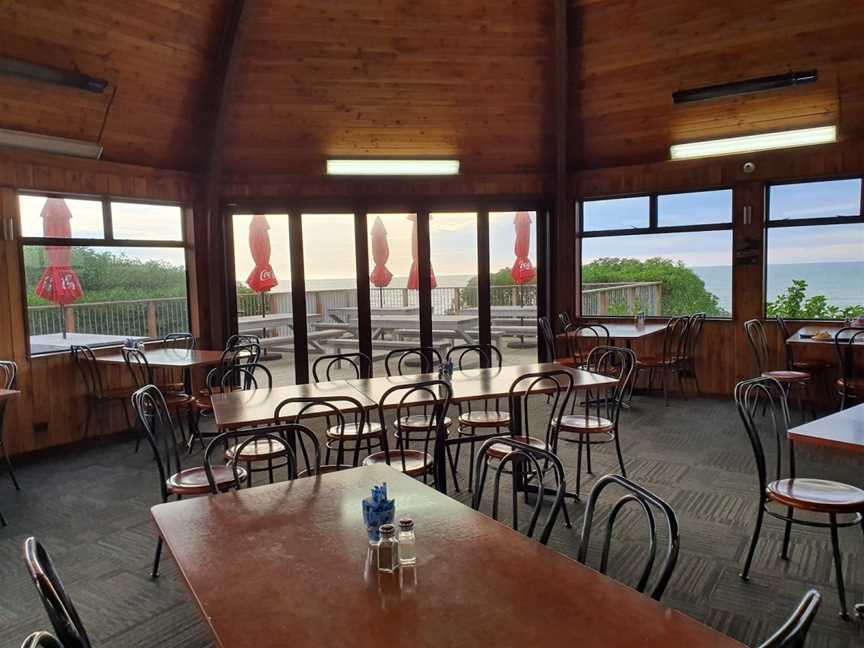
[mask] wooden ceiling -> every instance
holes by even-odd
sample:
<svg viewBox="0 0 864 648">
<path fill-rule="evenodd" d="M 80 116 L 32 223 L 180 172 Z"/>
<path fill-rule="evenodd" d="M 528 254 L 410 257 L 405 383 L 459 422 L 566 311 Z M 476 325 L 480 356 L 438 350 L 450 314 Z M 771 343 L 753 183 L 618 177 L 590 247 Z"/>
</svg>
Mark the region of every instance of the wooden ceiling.
<svg viewBox="0 0 864 648">
<path fill-rule="evenodd" d="M 246 0 L 248 27 L 227 104 L 223 167 L 228 173 L 320 175 L 327 156 L 454 156 L 462 160 L 465 174 L 549 173 L 553 164 L 553 0 L 340 0 Z M 728 0 L 720 3 L 685 0 L 570 0 L 570 169 L 596 168 L 666 160 L 671 142 L 834 123 L 846 139 L 864 136 L 864 51 L 859 45 L 864 22 L 860 0 Z M 205 165 L 216 84 L 217 53 L 226 24 L 228 0 L 138 0 L 119 4 L 111 0 L 0 0 L 0 55 L 83 72 L 112 83 L 101 95 L 0 77 L 0 127 L 92 140 L 101 135 L 106 160 L 185 170 L 201 170 Z M 816 67 L 820 82 L 806 87 L 675 107 L 670 98 L 675 90 Z"/>
</svg>

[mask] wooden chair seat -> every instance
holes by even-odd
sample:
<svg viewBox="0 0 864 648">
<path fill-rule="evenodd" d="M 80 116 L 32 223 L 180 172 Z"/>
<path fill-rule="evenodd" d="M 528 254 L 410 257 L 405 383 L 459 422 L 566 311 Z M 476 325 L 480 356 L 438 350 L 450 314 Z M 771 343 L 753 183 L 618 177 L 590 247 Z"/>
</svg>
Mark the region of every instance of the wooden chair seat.
<svg viewBox="0 0 864 648">
<path fill-rule="evenodd" d="M 237 460 L 242 463 L 266 460 L 284 457 L 286 453 L 284 446 L 281 444 L 268 439 L 259 439 L 246 445 L 238 457 L 237 452 L 241 444 L 236 444 L 228 448 L 225 452 L 225 459 L 229 461 Z"/>
<path fill-rule="evenodd" d="M 593 415 L 578 414 L 574 415 L 566 415 L 561 418 L 561 422 L 559 427 L 559 431 L 572 433 L 587 434 L 608 433 L 614 430 L 614 423 L 610 420 L 606 418 Z"/>
<path fill-rule="evenodd" d="M 511 447 L 501 444 L 493 444 L 487 449 L 487 454 L 494 458 L 501 459 L 503 458 L 512 451 Z M 542 450 L 549 451 L 548 445 L 543 440 L 527 436 L 512 437 L 516 440 Z"/>
<path fill-rule="evenodd" d="M 761 375 L 763 377 L 776 379 L 779 383 L 787 384 L 803 382 L 810 380 L 811 376 L 809 373 L 802 371 L 780 370 L 763 372 Z"/>
<path fill-rule="evenodd" d="M 186 469 L 171 476 L 166 482 L 169 492 L 176 495 L 200 495 L 210 493 L 210 488 L 204 467 L 195 467 Z M 231 488 L 235 483 L 233 469 L 228 466 L 217 466 L 212 467 L 213 476 L 217 487 L 221 491 L 225 491 Z M 242 481 L 246 478 L 246 469 L 237 466 L 237 478 Z"/>
<path fill-rule="evenodd" d="M 195 399 L 194 405 L 196 409 L 201 410 L 208 410 L 212 409 L 212 399 L 209 393 L 202 395 L 198 395 Z"/>
<path fill-rule="evenodd" d="M 190 407 L 194 404 L 194 398 L 188 394 L 175 392 L 163 393 L 168 409 L 182 409 Z"/>
<path fill-rule="evenodd" d="M 851 513 L 864 512 L 864 490 L 844 483 L 818 479 L 794 478 L 770 482 L 767 486 L 767 494 L 769 498 L 779 503 L 799 509 L 825 513 Z"/>
<path fill-rule="evenodd" d="M 853 378 L 851 379 L 839 378 L 836 383 L 839 390 L 854 394 L 864 394 L 864 378 Z"/>
<path fill-rule="evenodd" d="M 365 428 L 361 433 L 358 422 L 347 423 L 347 421 L 344 426 L 344 430 L 341 430 L 339 426 L 331 426 L 326 431 L 326 437 L 331 440 L 355 440 L 359 438 L 363 439 L 377 437 L 382 434 L 383 430 L 381 424 L 366 423 Z"/>
<path fill-rule="evenodd" d="M 374 453 L 366 457 L 363 461 L 363 466 L 386 464 L 389 454 L 389 463 L 391 467 L 396 469 L 411 477 L 417 477 L 421 476 L 426 472 L 431 471 L 434 466 L 434 460 L 432 455 L 421 451 L 408 449 L 402 450 L 395 449 L 388 452 L 383 451 Z M 404 457 L 404 470 L 403 467 L 403 455 Z"/>
<path fill-rule="evenodd" d="M 460 426 L 475 428 L 496 428 L 509 426 L 511 420 L 509 412 L 501 411 L 473 411 L 464 413 L 459 415 L 458 420 Z"/>
<path fill-rule="evenodd" d="M 419 414 L 415 414 L 402 417 L 393 422 L 396 429 L 396 435 L 398 436 L 399 430 L 403 429 L 407 431 L 412 431 L 416 430 L 423 431 L 430 429 L 430 421 L 433 417 L 431 415 Z M 451 419 L 445 416 L 443 419 L 443 426 L 448 429 L 452 423 Z"/>
</svg>

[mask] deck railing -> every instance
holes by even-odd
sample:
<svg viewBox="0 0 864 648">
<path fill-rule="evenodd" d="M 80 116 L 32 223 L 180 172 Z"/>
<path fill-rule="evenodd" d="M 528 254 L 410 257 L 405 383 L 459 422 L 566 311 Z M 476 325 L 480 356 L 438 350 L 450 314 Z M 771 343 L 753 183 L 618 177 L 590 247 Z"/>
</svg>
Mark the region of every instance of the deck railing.
<svg viewBox="0 0 864 648">
<path fill-rule="evenodd" d="M 170 332 L 189 330 L 186 298 L 164 298 L 159 299 L 101 302 L 69 305 L 65 310 L 66 330 L 98 334 L 160 337 Z M 583 287 L 582 308 L 583 315 L 628 315 L 641 310 L 650 316 L 661 313 L 662 285 L 659 281 L 615 284 L 587 284 Z M 317 314 L 323 322 L 341 320 L 334 308 L 357 307 L 357 293 L 353 290 L 311 290 L 305 294 L 307 313 Z M 432 290 L 432 307 L 435 314 L 456 314 L 466 309 L 477 307 L 477 288 L 438 287 Z M 537 308 L 537 285 L 491 287 L 491 302 L 493 306 L 521 306 Z M 404 288 L 371 288 L 370 293 L 371 308 L 419 307 L 419 292 Z M 28 310 L 31 335 L 61 333 L 60 309 L 55 306 L 30 306 Z M 292 308 L 291 292 L 273 292 L 265 295 L 264 301 L 266 312 L 290 312 Z M 238 313 L 242 315 L 261 315 L 262 297 L 257 294 L 240 294 L 237 299 Z"/>
</svg>

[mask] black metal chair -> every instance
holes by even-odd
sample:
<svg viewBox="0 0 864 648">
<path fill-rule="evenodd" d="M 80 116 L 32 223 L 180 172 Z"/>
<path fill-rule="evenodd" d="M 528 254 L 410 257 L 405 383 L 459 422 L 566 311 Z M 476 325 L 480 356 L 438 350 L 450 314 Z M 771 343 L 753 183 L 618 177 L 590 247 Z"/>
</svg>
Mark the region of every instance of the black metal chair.
<svg viewBox="0 0 864 648">
<path fill-rule="evenodd" d="M 241 346 L 256 345 L 260 347 L 260 337 L 256 335 L 246 334 L 234 334 L 229 337 L 225 346 L 225 350 L 230 350 L 237 346 Z"/>
<path fill-rule="evenodd" d="M 432 373 L 436 365 L 441 365 L 443 358 L 437 348 L 420 346 L 393 350 L 385 355 L 385 370 L 388 376 L 398 376 L 415 374 L 417 373 L 411 365 L 417 363 L 420 368 L 420 373 Z"/>
<path fill-rule="evenodd" d="M 836 383 L 838 394 L 841 398 L 840 410 L 845 409 L 847 400 L 860 401 L 864 395 L 864 375 L 860 374 L 854 362 L 855 354 L 853 345 L 864 343 L 864 328 L 858 327 L 845 327 L 838 331 L 834 339 L 834 344 L 840 367 L 840 376 Z"/>
<path fill-rule="evenodd" d="M 71 352 L 75 364 L 86 390 L 87 412 L 84 428 L 83 437 L 88 437 L 91 421 L 94 416 L 98 418 L 107 414 L 108 408 L 112 403 L 119 403 L 123 411 L 129 431 L 134 429 L 128 407 L 129 397 L 132 391 L 127 388 L 105 389 L 102 374 L 94 353 L 90 347 L 82 345 L 72 345 Z"/>
<path fill-rule="evenodd" d="M 660 356 L 640 355 L 637 359 L 635 383 L 642 371 L 648 370 L 647 388 L 649 392 L 653 387 L 653 381 L 655 372 L 660 374 L 665 406 L 669 405 L 668 392 L 668 381 L 673 373 L 677 375 L 681 397 L 686 398 L 682 377 L 683 369 L 682 359 L 685 355 L 689 318 L 685 316 L 669 318 L 664 333 Z"/>
<path fill-rule="evenodd" d="M 561 418 L 558 431 L 560 442 L 574 443 L 578 445 L 577 457 L 576 498 L 580 496 L 583 445 L 586 449 L 587 472 L 592 475 L 590 450 L 592 445 L 610 443 L 614 443 L 621 473 L 626 478 L 626 470 L 620 444 L 620 415 L 624 400 L 629 393 L 636 366 L 636 355 L 631 349 L 611 346 L 598 346 L 589 353 L 585 360 L 585 370 L 611 377 L 618 381 L 615 385 L 596 394 L 586 393 L 584 413 L 566 415 Z"/>
<path fill-rule="evenodd" d="M 62 644 L 50 633 L 42 631 L 38 631 L 31 634 L 25 639 L 20 648 L 64 648 Z"/>
<path fill-rule="evenodd" d="M 373 363 L 371 358 L 367 354 L 360 352 L 352 353 L 325 354 L 315 360 L 312 367 L 313 378 L 315 382 L 328 381 L 339 379 L 331 375 L 333 368 L 341 369 L 343 362 L 348 364 L 354 371 L 354 379 L 367 379 L 372 377 L 373 373 Z"/>
<path fill-rule="evenodd" d="M 24 545 L 24 554 L 26 565 L 58 639 L 64 648 L 90 648 L 91 644 L 83 624 L 47 552 L 40 542 L 31 536 L 26 539 Z"/>
<path fill-rule="evenodd" d="M 798 405 L 802 420 L 804 419 L 804 410 L 802 392 L 806 392 L 812 376 L 809 372 L 793 370 L 769 370 L 772 365 L 770 350 L 765 329 L 760 319 L 752 319 L 744 323 L 745 332 L 754 355 L 754 359 L 758 372 L 761 377 L 773 378 L 779 382 L 788 396 L 793 388 L 799 388 L 796 393 Z M 811 410 L 811 416 L 816 419 L 815 411 Z"/>
<path fill-rule="evenodd" d="M 162 340 L 162 344 L 163 348 L 170 348 L 181 349 L 190 351 L 196 349 L 196 342 L 195 338 L 191 333 L 185 332 L 176 332 L 165 335 Z"/>
<path fill-rule="evenodd" d="M 388 464 L 395 467 L 406 475 L 417 478 L 422 477 L 427 484 L 429 474 L 433 473 L 433 483 L 438 489 L 444 491 L 443 477 L 447 475 L 437 461 L 440 449 L 442 455 L 446 449 L 447 421 L 446 413 L 449 407 L 452 391 L 449 383 L 439 380 L 433 380 L 394 386 L 384 392 L 378 405 L 378 418 L 384 433 L 382 437 L 382 450 L 366 457 L 362 465 Z M 389 447 L 386 431 L 385 411 L 395 407 L 394 432 L 405 431 L 405 421 L 418 425 L 411 430 L 423 434 L 423 450 L 410 449 L 404 442 L 392 451 Z M 417 403 L 422 403 L 424 414 L 410 414 L 413 407 L 416 411 Z M 409 421 L 409 416 L 419 417 Z"/>
<path fill-rule="evenodd" d="M 830 529 L 835 570 L 842 618 L 848 617 L 837 528 L 864 525 L 864 490 L 840 482 L 796 477 L 793 441 L 787 437 L 789 418 L 786 387 L 774 378 L 764 376 L 737 383 L 734 394 L 737 408 L 751 443 L 757 468 L 759 505 L 753 534 L 741 576 L 746 581 L 749 577 L 749 572 L 765 514 L 785 522 L 781 558 L 788 560 L 792 524 Z M 771 439 L 776 455 L 774 479 L 769 481 L 767 460 L 762 441 L 763 437 Z M 809 519 L 795 519 L 794 510 L 829 516 L 827 523 Z M 783 442 L 788 446 L 788 477 L 783 478 Z M 756 411 L 761 405 L 765 413 L 757 419 Z M 771 510 L 772 505 L 786 510 Z M 838 516 L 845 516 L 843 521 L 838 520 Z"/>
<path fill-rule="evenodd" d="M 555 334 L 551 323 L 548 317 L 544 316 L 538 317 L 538 324 L 543 343 L 547 351 L 547 357 L 552 361 L 567 366 L 572 366 L 573 362 L 572 358 L 568 356 L 560 356 Z"/>
<path fill-rule="evenodd" d="M 476 457 L 474 471 L 476 480 L 473 491 L 472 506 L 476 511 L 480 509 L 491 459 L 495 460 L 491 518 L 498 520 L 501 479 L 506 467 L 510 466 L 510 474 L 515 476 L 517 466 L 526 474 L 532 476 L 537 493 L 524 534 L 530 538 L 534 536 L 542 509 L 548 508 L 545 521 L 540 527 L 539 543 L 547 544 L 559 512 L 563 505 L 566 488 L 565 474 L 561 462 L 553 452 L 507 437 L 493 437 L 484 442 Z M 511 522 L 513 530 L 520 531 L 518 508 L 518 489 L 515 477 L 511 481 Z M 550 472 L 552 476 L 551 486 L 547 486 L 547 476 Z M 489 451 L 494 445 L 498 450 L 494 457 Z M 501 457 L 500 449 L 506 449 L 506 453 Z"/>
<path fill-rule="evenodd" d="M 698 375 L 696 363 L 696 353 L 702 333 L 706 317 L 705 313 L 700 312 L 694 314 L 689 317 L 686 330 L 682 356 L 679 362 L 678 375 L 681 380 L 689 380 L 693 382 L 696 390 L 697 395 L 701 395 L 701 389 L 698 380 Z"/>
<path fill-rule="evenodd" d="M 502 430 L 510 427 L 510 412 L 501 408 L 500 398 L 492 398 L 479 401 L 458 402 L 457 436 L 462 437 L 470 437 L 469 482 L 469 492 L 473 487 L 473 474 L 475 459 L 476 443 L 492 436 L 499 436 Z M 455 368 L 461 371 L 472 368 L 502 368 L 503 360 L 500 350 L 494 345 L 459 345 L 451 347 L 447 352 L 446 359 L 453 362 Z M 456 447 L 454 465 L 458 466 L 461 448 L 463 444 L 459 443 Z M 493 432 L 482 436 L 477 434 L 477 430 L 493 430 Z M 457 476 L 454 471 L 454 484 L 457 491 L 459 490 Z"/>
<path fill-rule="evenodd" d="M 248 488 L 252 486 L 252 470 L 249 464 L 253 461 L 269 460 L 269 483 L 274 483 L 276 470 L 286 468 L 286 480 L 294 480 L 297 475 L 296 464 L 294 452 L 282 429 L 270 428 L 235 430 L 224 432 L 213 437 L 204 452 L 203 464 L 210 492 L 214 494 L 227 490 L 218 479 L 223 464 L 212 465 L 212 453 L 219 447 L 232 471 L 235 489 L 241 489 L 244 480 Z M 282 463 L 277 465 L 272 462 L 282 459 Z M 246 468 L 241 467 L 240 463 L 246 463 Z"/>
<path fill-rule="evenodd" d="M 0 401 L 0 452 L 2 452 L 4 460 L 7 466 L 11 480 L 16 490 L 21 490 L 20 485 L 16 477 L 12 463 L 7 451 L 4 440 L 4 426 L 6 406 L 8 401 Z M 17 364 L 12 361 L 0 361 L 0 387 L 7 389 L 14 389 L 16 383 L 17 373 Z M 5 526 L 5 522 L 1 514 L 0 517 L 0 526 Z"/>
<path fill-rule="evenodd" d="M 608 328 L 602 324 L 583 324 L 578 325 L 570 324 L 564 331 L 568 357 L 572 359 L 571 366 L 580 367 L 584 365 L 590 352 L 597 347 L 610 345 L 611 339 Z"/>
<path fill-rule="evenodd" d="M 605 532 L 598 571 L 603 574 L 607 573 L 611 541 L 616 519 L 625 506 L 632 502 L 638 505 L 644 514 L 648 529 L 648 545 L 646 562 L 635 588 L 639 593 L 647 593 L 652 598 L 659 601 L 662 596 L 675 568 L 680 548 L 679 527 L 677 517 L 673 509 L 662 499 L 636 483 L 622 476 L 610 474 L 602 477 L 596 482 L 589 496 L 583 521 L 582 535 L 577 559 L 581 564 L 586 564 L 595 510 L 599 497 L 608 486 L 615 484 L 627 492 L 611 508 L 606 521 Z M 665 520 L 667 543 L 665 558 L 651 587 L 649 588 L 657 556 L 657 523 L 655 511 L 659 512 Z"/>
<path fill-rule="evenodd" d="M 180 499 L 184 496 L 202 495 L 210 492 L 208 477 L 203 466 L 183 468 L 180 449 L 183 445 L 183 440 L 178 438 L 170 411 L 165 399 L 159 389 L 153 385 L 148 385 L 136 391 L 132 396 L 133 407 L 145 431 L 156 461 L 160 484 L 160 491 L 162 502 L 168 502 L 172 496 Z M 223 490 L 230 488 L 235 484 L 235 470 L 226 465 L 220 467 L 214 474 L 217 482 Z M 161 535 L 158 540 L 151 577 L 157 578 L 162 546 Z M 245 476 L 245 470 L 240 467 L 239 471 Z"/>
<path fill-rule="evenodd" d="M 769 638 L 757 648 L 804 648 L 806 637 L 812 623 L 815 618 L 821 603 L 822 596 L 816 589 L 810 589 L 804 596 L 796 608 L 784 624 Z"/>
<path fill-rule="evenodd" d="M 568 311 L 563 311 L 558 314 L 558 319 L 560 327 L 562 332 L 567 330 L 567 328 L 573 325 L 573 322 Z"/>
</svg>

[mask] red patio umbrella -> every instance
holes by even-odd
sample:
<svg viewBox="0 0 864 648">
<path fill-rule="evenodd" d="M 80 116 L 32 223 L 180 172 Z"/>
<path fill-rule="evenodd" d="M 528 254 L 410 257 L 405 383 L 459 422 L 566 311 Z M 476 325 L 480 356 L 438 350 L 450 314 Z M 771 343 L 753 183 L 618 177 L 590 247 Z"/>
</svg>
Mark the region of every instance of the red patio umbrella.
<svg viewBox="0 0 864 648">
<path fill-rule="evenodd" d="M 71 267 L 71 248 L 64 246 L 46 246 L 48 263 L 38 283 L 35 291 L 36 295 L 60 306 L 61 327 L 64 339 L 66 337 L 65 306 L 74 302 L 83 295 L 79 279 Z M 48 238 L 56 238 L 67 239 L 71 238 L 71 213 L 64 199 L 48 198 L 41 212 L 43 223 L 43 235 Z"/>
<path fill-rule="evenodd" d="M 251 289 L 261 295 L 262 318 L 266 315 L 264 293 L 269 291 L 279 283 L 270 263 L 271 249 L 269 234 L 270 227 L 265 215 L 254 215 L 249 225 L 249 242 L 250 250 L 255 266 L 245 282 Z"/>
<path fill-rule="evenodd" d="M 408 289 L 416 290 L 419 289 L 419 281 L 417 264 L 418 262 L 418 248 L 417 219 L 416 214 L 412 214 L 407 217 L 413 222 L 412 231 L 412 263 L 409 274 L 407 285 Z M 438 285 L 430 262 L 430 286 L 433 290 Z"/>
<path fill-rule="evenodd" d="M 515 240 L 514 251 L 516 259 L 511 270 L 511 276 L 515 283 L 521 286 L 535 278 L 536 272 L 529 258 L 530 250 L 531 226 L 531 220 L 530 215 L 526 212 L 517 212 L 514 217 L 515 233 Z M 522 305 L 524 305 L 524 292 L 522 295 Z"/>
<path fill-rule="evenodd" d="M 379 303 L 383 308 L 383 287 L 386 287 L 391 282 L 393 275 L 386 266 L 389 256 L 389 246 L 387 238 L 387 231 L 379 216 L 376 218 L 371 230 L 371 244 L 373 261 L 375 265 L 369 277 L 371 283 L 375 286 L 379 288 Z"/>
</svg>

